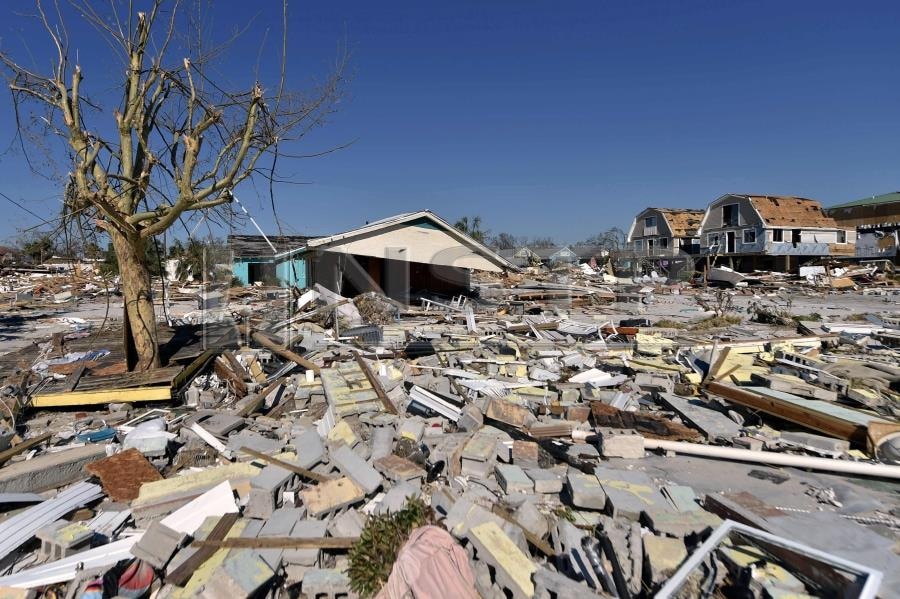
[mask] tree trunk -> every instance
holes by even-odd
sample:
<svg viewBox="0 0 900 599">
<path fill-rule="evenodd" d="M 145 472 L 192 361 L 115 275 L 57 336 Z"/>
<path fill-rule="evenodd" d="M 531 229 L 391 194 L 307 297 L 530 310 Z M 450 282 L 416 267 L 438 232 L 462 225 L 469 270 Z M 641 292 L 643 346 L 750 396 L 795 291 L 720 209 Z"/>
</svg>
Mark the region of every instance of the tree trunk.
<svg viewBox="0 0 900 599">
<path fill-rule="evenodd" d="M 117 257 L 126 319 L 125 334 L 126 356 L 135 356 L 127 361 L 129 369 L 142 371 L 160 367 L 160 361 L 155 314 L 151 294 L 151 278 L 146 263 L 145 240 L 138 238 L 128 238 L 114 231 L 110 231 L 111 240 Z"/>
</svg>

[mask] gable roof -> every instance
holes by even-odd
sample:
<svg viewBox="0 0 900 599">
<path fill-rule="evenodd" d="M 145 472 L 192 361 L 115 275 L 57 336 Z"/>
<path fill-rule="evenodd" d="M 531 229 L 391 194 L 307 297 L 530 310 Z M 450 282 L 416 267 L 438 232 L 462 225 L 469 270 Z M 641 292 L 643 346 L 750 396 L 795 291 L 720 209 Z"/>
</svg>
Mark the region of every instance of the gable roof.
<svg viewBox="0 0 900 599">
<path fill-rule="evenodd" d="M 839 228 L 835 220 L 825 214 L 819 202 L 815 200 L 793 196 L 742 194 L 729 193 L 719 198 L 716 202 L 726 199 L 730 197 L 747 199 L 766 225 L 770 227 L 781 227 L 790 228 L 803 227 L 823 229 L 835 229 Z"/>
<path fill-rule="evenodd" d="M 791 196 L 748 196 L 751 203 L 768 226 L 790 227 L 801 226 L 819 228 L 837 228 L 837 224 L 832 218 L 825 215 L 819 202 L 815 200 Z"/>
<path fill-rule="evenodd" d="M 697 237 L 706 210 L 700 209 L 666 208 L 658 208 L 657 211 L 663 215 L 667 222 L 672 233 L 673 237 Z"/>
<path fill-rule="evenodd" d="M 375 235 L 389 232 L 405 226 L 423 226 L 441 231 L 451 237 L 461 245 L 469 249 L 471 253 L 479 256 L 487 261 L 500 270 L 519 270 L 516 266 L 467 234 L 458 230 L 448 222 L 427 210 L 422 210 L 393 216 L 369 223 L 361 227 L 334 235 L 309 240 L 306 245 L 307 250 L 315 249 L 324 250 L 334 246 L 350 244 L 357 240 Z"/>
<path fill-rule="evenodd" d="M 900 191 L 897 191 L 869 197 L 832 206 L 826 209 L 826 212 L 834 209 L 845 208 L 849 208 L 859 206 L 876 205 L 896 203 L 900 203 Z"/>
</svg>

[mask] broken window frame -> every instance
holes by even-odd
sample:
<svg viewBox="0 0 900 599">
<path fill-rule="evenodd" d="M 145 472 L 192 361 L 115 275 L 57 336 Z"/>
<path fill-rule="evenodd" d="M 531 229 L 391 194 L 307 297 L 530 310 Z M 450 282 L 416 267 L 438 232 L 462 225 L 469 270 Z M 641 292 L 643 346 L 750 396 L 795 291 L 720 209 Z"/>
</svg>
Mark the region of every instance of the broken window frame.
<svg viewBox="0 0 900 599">
<path fill-rule="evenodd" d="M 737 203 L 728 203 L 730 204 L 725 204 L 721 207 L 722 213 L 722 227 L 737 227 L 741 225 L 740 210 L 740 205 Z M 733 218 L 728 218 L 730 212 Z"/>
<path fill-rule="evenodd" d="M 772 239 L 773 243 L 784 243 L 784 229 L 777 228 L 772 230 Z"/>
<path fill-rule="evenodd" d="M 744 229 L 742 232 L 742 244 L 756 244 L 756 229 Z M 752 237 L 748 240 L 748 234 Z"/>
<path fill-rule="evenodd" d="M 859 593 L 855 599 L 875 599 L 883 577 L 882 571 L 821 551 L 800 543 L 730 520 L 726 519 L 682 564 L 655 596 L 655 599 L 671 599 L 678 596 L 678 592 L 688 578 L 720 545 L 724 540 L 734 534 L 760 542 L 764 549 L 766 544 L 782 548 L 855 576 L 857 580 L 848 582 L 848 586 L 856 583 L 859 587 Z"/>
</svg>

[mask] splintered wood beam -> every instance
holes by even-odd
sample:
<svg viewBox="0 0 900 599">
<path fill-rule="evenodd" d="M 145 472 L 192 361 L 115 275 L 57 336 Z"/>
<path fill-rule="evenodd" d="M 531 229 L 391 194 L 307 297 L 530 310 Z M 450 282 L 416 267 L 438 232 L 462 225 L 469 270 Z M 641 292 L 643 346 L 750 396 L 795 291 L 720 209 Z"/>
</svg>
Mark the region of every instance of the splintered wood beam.
<svg viewBox="0 0 900 599">
<path fill-rule="evenodd" d="M 385 392 L 380 380 L 371 370 L 368 365 L 358 352 L 354 352 L 355 358 L 361 369 L 367 378 L 385 409 L 392 414 L 397 415 L 398 411 Z"/>
<path fill-rule="evenodd" d="M 329 537 L 307 538 L 283 537 L 263 537 L 255 538 L 233 537 L 219 540 L 197 540 L 192 542 L 190 546 L 203 548 L 208 547 L 219 549 L 226 548 L 249 549 L 302 548 L 317 549 L 349 549 L 359 541 L 359 537 Z"/>
<path fill-rule="evenodd" d="M 239 451 L 252 457 L 280 467 L 295 473 L 308 479 L 318 482 L 326 482 L 333 479 L 331 477 L 325 476 L 290 463 L 273 457 L 246 447 L 242 447 Z"/>
<path fill-rule="evenodd" d="M 296 353 L 280 345 L 272 340 L 266 335 L 258 331 L 251 332 L 251 338 L 262 347 L 269 350 L 280 357 L 294 362 L 307 370 L 311 370 L 318 374 L 320 370 L 320 367 Z"/>
</svg>

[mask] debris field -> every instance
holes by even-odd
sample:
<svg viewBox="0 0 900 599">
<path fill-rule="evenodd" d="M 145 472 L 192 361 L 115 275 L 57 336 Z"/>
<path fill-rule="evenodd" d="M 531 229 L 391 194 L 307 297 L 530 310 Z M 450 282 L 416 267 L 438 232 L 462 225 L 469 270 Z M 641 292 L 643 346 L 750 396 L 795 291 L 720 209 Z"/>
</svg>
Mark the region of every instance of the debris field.
<svg viewBox="0 0 900 599">
<path fill-rule="evenodd" d="M 249 287 L 207 296 L 160 332 L 163 369 L 128 373 L 116 319 L 77 318 L 77 305 L 61 317 L 60 295 L 16 297 L 11 285 L 1 319 L 34 324 L 34 338 L 0 357 L 4 425 L 0 435 L 0 597 L 515 597 L 900 597 L 900 321 L 900 289 L 884 285 L 835 288 L 785 281 L 766 287 L 717 290 L 661 281 L 615 283 L 589 267 L 480 276 L 473 297 L 429 298 L 412 307 L 371 292 L 348 299 L 319 286 L 308 289 Z"/>
</svg>

